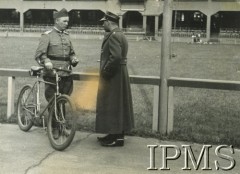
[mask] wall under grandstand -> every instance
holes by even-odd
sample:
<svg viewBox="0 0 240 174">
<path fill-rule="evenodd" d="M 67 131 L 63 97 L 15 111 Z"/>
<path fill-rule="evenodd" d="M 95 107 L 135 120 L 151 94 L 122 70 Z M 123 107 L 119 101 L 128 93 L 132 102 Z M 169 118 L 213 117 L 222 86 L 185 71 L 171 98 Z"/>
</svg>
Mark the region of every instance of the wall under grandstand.
<svg viewBox="0 0 240 174">
<path fill-rule="evenodd" d="M 45 30 L 53 25 L 53 13 L 64 7 L 69 11 L 70 19 L 70 28 L 73 30 L 92 30 L 101 32 L 101 26 L 99 20 L 103 15 L 106 10 L 116 12 L 120 17 L 119 26 L 126 32 L 132 34 L 137 33 L 156 37 L 161 36 L 162 20 L 163 7 L 164 1 L 162 0 L 10 0 L 1 0 L 0 5 L 0 31 L 8 31 L 13 30 L 22 32 L 35 29 Z M 172 20 L 173 34 L 181 36 L 189 36 L 193 33 L 199 33 L 208 40 L 212 38 L 239 38 L 240 24 L 240 3 L 236 0 L 174 0 L 172 8 L 173 10 L 173 16 Z"/>
</svg>

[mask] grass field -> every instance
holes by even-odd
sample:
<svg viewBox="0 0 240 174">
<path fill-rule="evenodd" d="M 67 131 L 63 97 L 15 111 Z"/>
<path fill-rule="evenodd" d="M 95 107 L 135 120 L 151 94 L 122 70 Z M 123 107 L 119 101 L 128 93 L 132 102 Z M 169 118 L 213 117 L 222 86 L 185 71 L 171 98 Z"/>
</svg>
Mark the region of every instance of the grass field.
<svg viewBox="0 0 240 174">
<path fill-rule="evenodd" d="M 132 134 L 143 136 L 153 136 L 162 139 L 182 140 L 201 143 L 230 144 L 240 147 L 240 133 L 239 129 L 240 121 L 240 92 L 231 91 L 200 89 L 184 88 L 175 88 L 174 130 L 172 134 L 167 137 L 151 132 L 152 114 L 153 87 L 148 85 L 132 85 L 135 120 L 136 127 Z M 184 43 L 173 43 L 172 47 L 172 51 L 176 56 L 170 59 L 170 76 L 178 77 L 199 78 L 230 80 L 240 80 L 240 75 L 236 72 L 240 59 L 239 45 L 196 45 Z M 157 42 L 139 41 L 129 41 L 128 68 L 131 75 L 160 76 L 160 61 L 161 43 Z M 36 64 L 33 57 L 38 44 L 38 38 L 0 38 L 0 44 L 1 48 L 0 52 L 1 68 L 16 68 L 27 69 Z M 98 72 L 98 62 L 101 44 L 101 40 L 73 40 L 73 44 L 81 64 L 73 70 L 76 72 Z M 94 131 L 95 111 L 95 106 L 96 84 L 85 84 L 82 82 L 75 82 L 75 89 L 73 94 L 73 98 L 78 101 L 84 93 L 88 94 L 88 100 L 93 101 L 89 104 L 89 108 L 82 112 L 79 118 L 79 128 L 85 130 Z M 1 122 L 6 121 L 7 81 L 7 77 L 0 77 L 1 82 L 0 85 L 0 108 Z M 22 86 L 27 83 L 32 83 L 32 79 L 26 78 L 22 78 L 16 80 L 16 99 Z"/>
</svg>

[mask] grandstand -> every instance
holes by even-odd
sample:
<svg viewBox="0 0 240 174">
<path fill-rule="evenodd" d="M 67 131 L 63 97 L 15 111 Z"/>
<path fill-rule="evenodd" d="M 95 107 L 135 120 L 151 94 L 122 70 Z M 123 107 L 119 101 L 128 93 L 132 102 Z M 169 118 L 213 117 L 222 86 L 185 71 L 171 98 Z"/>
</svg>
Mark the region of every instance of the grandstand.
<svg viewBox="0 0 240 174">
<path fill-rule="evenodd" d="M 57 11 L 64 7 L 69 11 L 70 20 L 69 29 L 73 32 L 102 34 L 103 32 L 99 20 L 107 10 L 117 13 L 120 17 L 119 26 L 128 34 L 142 34 L 148 36 L 153 36 L 157 37 L 161 36 L 162 19 L 164 0 L 10 0 L 1 0 L 0 7 L 0 31 L 33 32 L 41 32 L 46 30 L 53 25 L 53 14 Z M 211 37 L 224 38 L 240 38 L 239 34 L 240 28 L 240 2 L 237 0 L 173 0 L 173 16 L 172 20 L 173 36 L 184 37 L 189 37 L 193 33 L 199 33 L 209 41 Z"/>
</svg>

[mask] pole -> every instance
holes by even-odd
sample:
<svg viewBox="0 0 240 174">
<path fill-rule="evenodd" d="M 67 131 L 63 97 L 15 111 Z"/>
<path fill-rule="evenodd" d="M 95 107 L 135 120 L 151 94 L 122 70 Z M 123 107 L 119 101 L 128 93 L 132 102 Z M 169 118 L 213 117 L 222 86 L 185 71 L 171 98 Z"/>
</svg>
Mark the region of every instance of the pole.
<svg viewBox="0 0 240 174">
<path fill-rule="evenodd" d="M 168 113 L 168 90 L 167 81 L 169 74 L 169 64 L 168 66 L 169 59 L 171 55 L 171 39 L 172 19 L 172 0 L 166 0 L 164 1 L 163 18 L 163 32 L 161 46 L 161 73 L 160 75 L 161 79 L 160 98 L 159 117 L 159 130 L 161 134 L 165 134 L 167 133 Z"/>
<path fill-rule="evenodd" d="M 207 23 L 206 34 L 206 38 L 207 42 L 209 42 L 211 38 L 211 15 L 209 12 L 207 15 Z"/>
<path fill-rule="evenodd" d="M 123 27 L 123 15 L 118 16 L 120 17 L 119 22 L 119 28 L 122 29 Z"/>
<path fill-rule="evenodd" d="M 213 13 L 212 12 L 212 0 L 208 0 L 208 11 L 206 15 L 207 15 L 207 19 L 206 34 L 206 39 L 208 43 L 211 39 L 211 17 Z"/>
<path fill-rule="evenodd" d="M 21 35 L 23 33 L 24 29 L 24 13 L 23 9 L 21 9 L 20 14 L 20 29 Z"/>
</svg>

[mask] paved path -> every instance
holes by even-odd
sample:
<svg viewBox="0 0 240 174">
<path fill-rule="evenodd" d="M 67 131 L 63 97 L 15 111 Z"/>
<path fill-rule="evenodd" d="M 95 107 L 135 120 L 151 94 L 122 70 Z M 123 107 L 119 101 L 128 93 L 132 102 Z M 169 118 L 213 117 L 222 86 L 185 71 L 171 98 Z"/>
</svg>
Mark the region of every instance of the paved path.
<svg viewBox="0 0 240 174">
<path fill-rule="evenodd" d="M 226 167 L 230 165 L 229 161 L 222 159 L 222 160 L 214 154 L 215 145 L 210 150 L 210 154 L 209 158 L 211 170 L 206 171 L 198 170 L 184 171 L 180 169 L 184 167 L 184 156 L 183 150 L 179 159 L 168 161 L 168 166 L 171 170 L 165 171 L 159 169 L 162 165 L 162 149 L 158 147 L 155 150 L 156 157 L 155 164 L 158 170 L 150 171 L 146 169 L 150 166 L 150 152 L 146 145 L 176 145 L 182 150 L 181 146 L 184 144 L 192 145 L 193 151 L 198 158 L 202 145 L 183 142 L 179 142 L 161 141 L 156 139 L 148 138 L 133 137 L 127 136 L 124 147 L 120 147 L 108 148 L 100 146 L 96 140 L 97 134 L 82 132 L 77 132 L 73 142 L 65 151 L 61 152 L 53 150 L 50 145 L 46 134 L 43 129 L 34 127 L 28 132 L 21 132 L 17 125 L 5 124 L 0 124 L 0 174 L 126 174 L 159 174 L 187 174 L 191 173 L 212 174 L 240 174 L 240 151 L 236 149 L 233 155 L 230 154 L 236 161 L 236 165 L 232 170 L 225 172 L 221 170 L 217 171 L 214 164 L 214 160 L 218 160 L 221 165 Z M 175 152 L 169 148 L 169 156 L 173 156 Z M 227 149 L 222 149 L 224 154 L 229 154 L 229 150 Z M 191 161 L 188 165 L 192 168 Z M 202 168 L 203 164 L 199 166 Z"/>
</svg>

